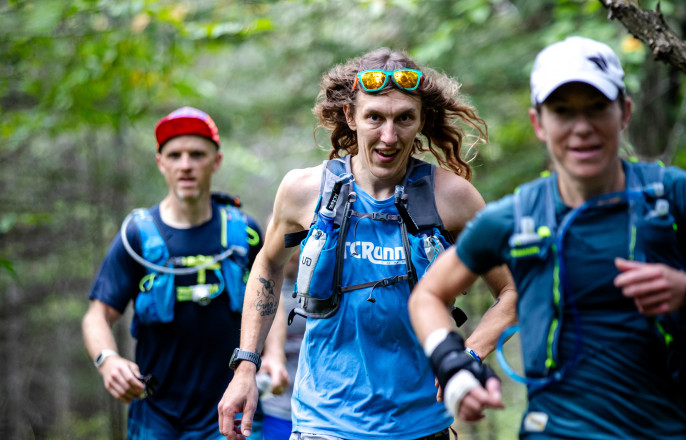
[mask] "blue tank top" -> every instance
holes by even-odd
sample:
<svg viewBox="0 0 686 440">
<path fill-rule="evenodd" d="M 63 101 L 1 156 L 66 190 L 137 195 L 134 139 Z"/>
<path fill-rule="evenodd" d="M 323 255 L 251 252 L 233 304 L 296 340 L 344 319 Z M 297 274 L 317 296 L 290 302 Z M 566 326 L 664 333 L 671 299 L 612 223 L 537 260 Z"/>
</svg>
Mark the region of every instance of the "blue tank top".
<svg viewBox="0 0 686 440">
<path fill-rule="evenodd" d="M 384 439 L 409 440 L 435 433 L 449 426 L 453 420 L 442 404 L 437 402 L 432 370 L 411 326 L 408 312 L 409 286 L 406 281 L 384 287 L 369 287 L 344 293 L 339 311 L 329 319 L 308 319 L 299 361 L 292 404 L 295 432 L 325 434 L 347 439 Z M 342 286 L 377 281 L 387 277 L 407 274 L 400 230 L 397 222 L 353 217 L 346 238 Z M 359 212 L 379 212 L 398 215 L 392 197 L 378 202 L 354 184 L 357 197 L 352 209 Z"/>
</svg>

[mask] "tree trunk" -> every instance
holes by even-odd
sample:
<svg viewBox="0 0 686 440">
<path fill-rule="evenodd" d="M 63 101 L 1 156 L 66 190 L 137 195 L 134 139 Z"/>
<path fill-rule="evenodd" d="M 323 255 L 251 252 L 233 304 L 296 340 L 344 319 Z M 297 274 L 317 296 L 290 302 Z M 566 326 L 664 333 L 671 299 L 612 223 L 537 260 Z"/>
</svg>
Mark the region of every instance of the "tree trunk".
<svg viewBox="0 0 686 440">
<path fill-rule="evenodd" d="M 633 118 L 641 124 L 631 124 L 629 129 L 631 141 L 639 158 L 647 160 L 661 160 L 666 164 L 671 164 L 684 131 L 683 121 L 686 116 L 686 101 L 683 96 L 683 75 L 676 65 L 663 63 L 657 58 L 649 57 L 644 64 L 644 76 L 642 80 L 640 94 L 634 102 L 633 111 Z M 680 32 L 686 34 L 686 17 L 682 17 L 678 23 Z"/>
<path fill-rule="evenodd" d="M 23 318 L 20 312 L 21 298 L 21 292 L 17 284 L 11 283 L 7 291 L 6 300 L 6 315 L 4 352 L 6 359 L 4 375 L 6 382 L 7 395 L 2 400 L 6 410 L 4 411 L 6 419 L 3 425 L 7 427 L 0 432 L 4 431 L 3 438 L 14 439 L 32 438 L 29 420 L 26 415 L 26 406 L 25 397 L 28 393 L 25 387 L 26 379 L 26 368 L 22 356 L 25 351 L 21 345 L 22 338 Z"/>
</svg>

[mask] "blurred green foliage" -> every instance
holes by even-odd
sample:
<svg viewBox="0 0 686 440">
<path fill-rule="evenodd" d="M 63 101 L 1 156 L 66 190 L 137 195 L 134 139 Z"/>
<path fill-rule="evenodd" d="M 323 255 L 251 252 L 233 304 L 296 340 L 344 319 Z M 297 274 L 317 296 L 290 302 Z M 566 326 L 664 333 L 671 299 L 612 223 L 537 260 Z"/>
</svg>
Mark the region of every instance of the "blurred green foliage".
<svg viewBox="0 0 686 440">
<path fill-rule="evenodd" d="M 132 207 L 153 205 L 167 190 L 154 165 L 154 122 L 181 105 L 192 105 L 210 113 L 219 127 L 225 159 L 215 187 L 241 196 L 246 210 L 265 224 L 279 182 L 289 169 L 319 164 L 328 155 L 328 133 L 318 128 L 312 112 L 322 74 L 336 64 L 381 46 L 407 51 L 418 61 L 459 79 L 462 93 L 488 123 L 490 142 L 481 148 L 474 162 L 474 183 L 487 201 L 495 200 L 548 167 L 546 152 L 529 127 L 528 73 L 536 53 L 547 44 L 575 33 L 610 43 L 623 61 L 628 89 L 638 106 L 628 137 L 633 153 L 686 166 L 683 122 L 686 118 L 683 76 L 653 61 L 647 50 L 615 22 L 609 21 L 601 2 L 576 0 L 202 0 L 191 1 L 147 0 L 13 0 L 0 2 L 0 316 L 4 330 L 1 337 L 0 395 L 10 396 L 0 417 L 0 438 L 116 438 L 118 420 L 113 420 L 111 400 L 82 348 L 79 320 L 86 309 L 89 284 L 122 219 Z M 525 389 L 504 378 L 507 411 L 493 412 L 482 424 L 459 426 L 462 438 L 515 439 L 525 402 Z M 458 302 L 469 314 L 467 333 L 492 301 L 481 283 Z M 686 6 L 676 1 L 659 2 L 673 29 L 685 29 Z M 510 343 L 508 356 L 518 361 L 516 343 Z M 654 2 L 641 2 L 644 9 L 655 9 Z"/>
</svg>

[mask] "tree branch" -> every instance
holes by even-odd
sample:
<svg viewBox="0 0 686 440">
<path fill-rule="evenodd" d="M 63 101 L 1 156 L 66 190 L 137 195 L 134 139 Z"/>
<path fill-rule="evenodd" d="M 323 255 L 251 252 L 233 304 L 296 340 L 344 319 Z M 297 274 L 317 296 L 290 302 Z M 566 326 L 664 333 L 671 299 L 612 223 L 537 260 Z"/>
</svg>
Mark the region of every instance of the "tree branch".
<svg viewBox="0 0 686 440">
<path fill-rule="evenodd" d="M 618 19 L 631 34 L 649 46 L 656 59 L 668 63 L 686 74 L 686 42 L 682 41 L 666 23 L 658 5 L 657 11 L 645 11 L 636 6 L 632 0 L 599 0 L 609 11 L 608 16 L 609 20 Z"/>
</svg>

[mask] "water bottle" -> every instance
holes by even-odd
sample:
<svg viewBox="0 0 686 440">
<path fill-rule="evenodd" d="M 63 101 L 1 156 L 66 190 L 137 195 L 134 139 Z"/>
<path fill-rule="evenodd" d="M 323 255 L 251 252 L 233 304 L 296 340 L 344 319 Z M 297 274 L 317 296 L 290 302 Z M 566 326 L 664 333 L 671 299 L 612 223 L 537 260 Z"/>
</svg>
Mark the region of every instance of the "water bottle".
<svg viewBox="0 0 686 440">
<path fill-rule="evenodd" d="M 259 398 L 262 400 L 267 399 L 273 397 L 272 393 L 273 385 L 272 380 L 270 375 L 265 373 L 258 373 L 256 376 L 256 383 L 257 385 Z"/>
<path fill-rule="evenodd" d="M 297 288 L 297 293 L 302 296 L 310 296 L 311 284 L 317 264 L 327 241 L 328 236 L 333 233 L 333 228 L 335 216 L 335 208 L 343 185 L 352 181 L 354 177 L 350 174 L 342 174 L 334 184 L 329 199 L 326 204 L 321 206 L 317 216 L 317 220 L 313 230 L 302 248 L 296 284 Z M 324 289 L 330 296 L 329 285 Z"/>
</svg>

